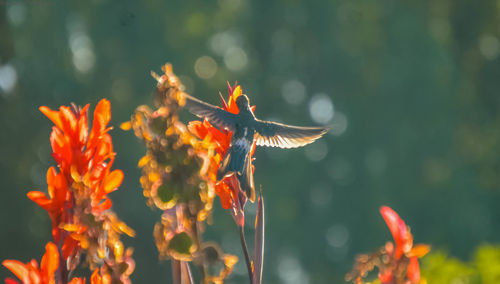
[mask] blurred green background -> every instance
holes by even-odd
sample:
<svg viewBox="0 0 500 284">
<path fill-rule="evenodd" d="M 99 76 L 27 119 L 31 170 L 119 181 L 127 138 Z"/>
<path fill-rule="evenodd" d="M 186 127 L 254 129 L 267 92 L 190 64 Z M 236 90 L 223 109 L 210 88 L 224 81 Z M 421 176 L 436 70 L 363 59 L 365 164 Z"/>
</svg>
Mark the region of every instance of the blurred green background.
<svg viewBox="0 0 500 284">
<path fill-rule="evenodd" d="M 322 139 L 306 148 L 287 150 L 258 148 L 255 155 L 255 181 L 264 191 L 267 219 L 264 283 L 338 283 L 350 269 L 357 253 L 372 251 L 392 238 L 377 210 L 385 204 L 396 210 L 412 229 L 416 241 L 431 244 L 434 251 L 444 251 L 429 257 L 428 271 L 446 253 L 464 261 L 472 260 L 476 247 L 484 243 L 500 243 L 500 96 L 498 92 L 500 85 L 500 5 L 498 1 L 439 0 L 401 1 L 341 0 L 330 1 L 270 0 L 168 1 L 96 0 L 88 1 L 0 0 L 0 259 L 40 260 L 50 235 L 50 221 L 46 213 L 25 196 L 29 190 L 46 190 L 45 172 L 54 163 L 50 155 L 49 135 L 53 124 L 37 110 L 42 104 L 54 108 L 72 102 L 95 105 L 103 96 L 111 100 L 113 136 L 117 160 L 114 166 L 126 172 L 121 189 L 111 194 L 117 214 L 138 233 L 136 238 L 124 238 L 124 243 L 135 248 L 136 269 L 131 278 L 136 283 L 170 283 L 170 263 L 159 262 L 152 235 L 153 227 L 161 213 L 146 207 L 138 179 L 141 171 L 135 166 L 145 149 L 132 133 L 117 128 L 141 104 L 152 105 L 152 91 L 155 85 L 149 70 L 159 71 L 164 62 L 171 62 L 190 94 L 218 105 L 218 91 L 226 92 L 226 82 L 238 81 L 256 109 L 257 117 L 299 125 L 327 125 L 332 130 Z M 222 210 L 216 198 L 213 224 L 204 236 L 220 243 L 225 252 L 240 255 L 240 260 L 228 283 L 239 283 L 247 280 L 237 231 L 229 213 Z M 253 224 L 255 205 L 250 205 L 247 223 Z M 0 278 L 13 275 L 2 267 Z M 490 254 L 490 259 L 500 260 L 500 254 Z M 183 119 L 194 119 L 186 112 Z"/>
</svg>

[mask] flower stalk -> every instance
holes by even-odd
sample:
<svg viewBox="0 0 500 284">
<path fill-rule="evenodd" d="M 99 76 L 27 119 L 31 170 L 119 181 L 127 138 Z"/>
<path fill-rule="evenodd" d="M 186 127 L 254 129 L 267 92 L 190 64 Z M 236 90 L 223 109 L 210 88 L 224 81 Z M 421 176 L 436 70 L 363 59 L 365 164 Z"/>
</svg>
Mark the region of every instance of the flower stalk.
<svg viewBox="0 0 500 284">
<path fill-rule="evenodd" d="M 97 105 L 92 118 L 92 127 L 89 128 L 88 104 L 82 108 L 73 104 L 69 106 L 62 106 L 56 111 L 42 105 L 39 110 L 48 117 L 54 124 L 50 138 L 53 156 L 58 168 L 52 167 L 47 171 L 48 196 L 40 191 L 28 192 L 28 197 L 48 212 L 52 222 L 52 234 L 54 242 L 48 242 L 39 268 L 38 263 L 34 260 L 27 264 L 11 260 L 7 260 L 2 263 L 8 268 L 24 283 L 83 283 L 85 278 L 73 278 L 70 282 L 69 277 L 80 263 L 82 256 L 86 255 L 85 262 L 93 272 L 90 283 L 100 283 L 102 279 L 118 283 L 130 283 L 129 277 L 135 266 L 131 248 L 126 249 L 120 239 L 121 234 L 134 236 L 134 232 L 111 211 L 112 202 L 108 194 L 118 189 L 124 177 L 122 170 L 111 170 L 115 157 L 111 137 L 108 132 L 112 128 L 107 126 L 111 118 L 110 105 L 109 101 L 103 99 Z M 8 280 L 12 283 L 18 283 L 13 280 Z"/>
<path fill-rule="evenodd" d="M 160 258 L 172 260 L 173 282 L 193 281 L 188 263 L 192 261 L 200 268 L 204 283 L 212 282 L 221 283 L 231 272 L 237 258 L 231 255 L 223 254 L 216 244 L 203 241 L 202 236 L 205 225 L 210 218 L 213 206 L 213 198 L 222 190 L 217 184 L 215 178 L 220 158 L 217 151 L 220 146 L 214 138 L 218 134 L 206 132 L 204 137 L 198 137 L 199 131 L 204 131 L 203 125 L 195 123 L 186 126 L 178 119 L 178 114 L 183 105 L 183 92 L 184 88 L 178 78 L 174 73 L 169 63 L 162 67 L 163 75 L 151 74 L 157 81 L 154 97 L 156 109 L 152 110 L 147 106 L 139 106 L 129 121 L 122 124 L 124 130 L 133 129 L 136 136 L 144 142 L 146 147 L 146 154 L 138 163 L 143 173 L 140 181 L 149 206 L 163 211 L 161 219 L 155 226 L 154 235 Z M 222 263 L 224 267 L 215 275 L 209 275 L 210 268 Z M 219 134 L 219 143 L 230 143 L 227 138 Z"/>
</svg>

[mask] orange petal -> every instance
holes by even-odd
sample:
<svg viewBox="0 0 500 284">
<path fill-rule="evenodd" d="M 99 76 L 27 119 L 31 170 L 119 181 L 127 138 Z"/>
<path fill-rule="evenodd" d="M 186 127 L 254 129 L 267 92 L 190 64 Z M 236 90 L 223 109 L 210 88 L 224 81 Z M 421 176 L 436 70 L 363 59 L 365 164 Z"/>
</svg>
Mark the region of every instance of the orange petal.
<svg viewBox="0 0 500 284">
<path fill-rule="evenodd" d="M 29 270 L 25 264 L 19 261 L 15 260 L 6 260 L 1 263 L 18 277 L 23 283 L 30 283 L 29 274 Z"/>
<path fill-rule="evenodd" d="M 231 208 L 232 202 L 232 200 L 230 194 L 230 190 L 226 184 L 222 181 L 218 183 L 217 183 L 215 187 L 215 191 L 216 193 L 219 197 L 221 201 L 221 206 L 224 208 L 222 209 L 227 209 Z"/>
<path fill-rule="evenodd" d="M 77 127 L 78 133 L 78 140 L 81 145 L 85 144 L 86 140 L 87 142 L 88 134 L 88 125 L 87 116 L 85 112 L 85 115 L 81 116 L 79 120 L 78 121 Z M 88 104 L 86 107 L 88 108 Z"/>
<path fill-rule="evenodd" d="M 152 158 L 148 155 L 143 156 L 141 159 L 140 159 L 138 163 L 138 167 L 141 168 L 145 166 L 147 164 L 148 164 L 151 159 Z"/>
<path fill-rule="evenodd" d="M 418 244 L 414 246 L 407 255 L 409 257 L 416 257 L 420 258 L 424 256 L 431 250 L 431 246 L 426 244 Z"/>
<path fill-rule="evenodd" d="M 60 119 L 59 112 L 57 111 L 52 110 L 49 108 L 45 106 L 41 106 L 40 108 L 39 106 L 39 110 L 46 116 L 60 129 L 62 129 L 62 123 Z"/>
<path fill-rule="evenodd" d="M 101 203 L 96 206 L 93 207 L 93 212 L 96 213 L 101 212 L 107 210 L 111 208 L 112 204 L 111 200 L 107 198 L 105 198 Z"/>
<path fill-rule="evenodd" d="M 122 171 L 120 170 L 115 170 L 106 176 L 104 183 L 104 192 L 109 193 L 115 190 L 121 185 L 124 175 Z"/>
<path fill-rule="evenodd" d="M 108 124 L 111 118 L 110 106 L 110 102 L 106 99 L 101 99 L 103 100 L 100 100 L 95 109 L 94 114 L 94 123 L 97 117 L 98 117 L 98 121 L 100 122 L 103 127 Z"/>
<path fill-rule="evenodd" d="M 46 251 L 43 257 L 42 258 L 40 268 L 41 266 L 42 277 L 45 277 L 46 280 L 53 279 L 55 271 L 58 269 L 59 263 L 59 253 L 57 248 L 55 244 L 51 242 L 49 242 L 46 246 Z"/>
<path fill-rule="evenodd" d="M 62 255 L 64 259 L 68 259 L 67 258 L 72 255 L 79 246 L 79 241 L 74 239 L 75 238 L 67 237 L 69 238 L 65 238 L 62 248 Z"/>
<path fill-rule="evenodd" d="M 60 117 L 62 125 L 61 129 L 65 134 L 71 136 L 69 137 L 74 136 L 77 125 L 77 120 L 74 113 L 73 112 L 69 107 L 65 106 L 61 106 L 60 109 Z"/>
<path fill-rule="evenodd" d="M 86 280 L 85 282 L 85 278 L 74 278 L 67 284 L 85 284 Z"/>
<path fill-rule="evenodd" d="M 51 204 L 51 200 L 47 198 L 45 194 L 41 192 L 37 191 L 30 191 L 29 193 L 28 191 L 27 197 L 31 200 L 36 203 L 41 207 L 46 210 L 48 210 L 49 209 Z"/>
<path fill-rule="evenodd" d="M 122 122 L 124 123 L 120 124 L 120 128 L 125 131 L 127 131 L 131 129 L 132 127 L 132 125 L 130 121 L 126 121 L 128 122 Z"/>
<path fill-rule="evenodd" d="M 92 275 L 90 279 L 91 284 L 101 284 L 103 283 L 101 275 L 99 274 L 99 270 L 97 267 L 92 274 Z"/>
<path fill-rule="evenodd" d="M 413 283 L 419 283 L 420 281 L 420 274 L 418 258 L 416 257 L 411 257 L 407 269 L 407 275 L 409 280 Z"/>
<path fill-rule="evenodd" d="M 11 278 L 7 278 L 3 281 L 5 281 L 5 284 L 20 284 L 19 282 Z"/>
<path fill-rule="evenodd" d="M 239 85 L 237 85 L 232 94 L 232 96 L 233 96 L 235 100 L 242 94 L 241 86 Z"/>
<path fill-rule="evenodd" d="M 87 228 L 88 227 L 80 224 L 60 224 L 59 227 L 60 228 L 66 231 L 71 232 L 75 232 L 79 234 L 83 233 Z"/>
<path fill-rule="evenodd" d="M 199 138 L 202 139 L 204 139 L 208 132 L 206 128 L 203 126 L 202 122 L 198 121 L 190 121 L 188 124 L 188 130 Z"/>
<path fill-rule="evenodd" d="M 50 167 L 47 171 L 46 178 L 47 180 L 47 184 L 49 185 L 49 193 L 50 197 L 54 197 L 53 190 L 50 190 L 50 187 L 55 187 L 55 182 L 57 174 L 57 173 L 54 167 Z"/>
</svg>

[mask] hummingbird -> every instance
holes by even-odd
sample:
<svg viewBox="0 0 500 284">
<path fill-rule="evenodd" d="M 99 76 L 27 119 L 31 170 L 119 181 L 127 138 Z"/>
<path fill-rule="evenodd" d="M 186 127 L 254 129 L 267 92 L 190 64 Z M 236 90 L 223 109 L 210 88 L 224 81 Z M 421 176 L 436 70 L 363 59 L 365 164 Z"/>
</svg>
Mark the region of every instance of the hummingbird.
<svg viewBox="0 0 500 284">
<path fill-rule="evenodd" d="M 323 127 L 304 127 L 288 125 L 270 121 L 266 121 L 256 118 L 250 107 L 249 98 L 244 94 L 237 97 L 236 104 L 239 110 L 239 114 L 234 114 L 193 97 L 184 93 L 185 107 L 193 114 L 199 117 L 207 119 L 210 123 L 218 128 L 232 132 L 230 147 L 222 161 L 217 173 L 217 182 L 235 173 L 241 188 L 245 192 L 247 197 L 253 202 L 255 199 L 255 195 L 252 166 L 251 149 L 255 141 L 257 146 L 261 146 L 285 148 L 294 148 L 303 146 L 312 143 L 326 133 L 327 129 Z"/>
</svg>

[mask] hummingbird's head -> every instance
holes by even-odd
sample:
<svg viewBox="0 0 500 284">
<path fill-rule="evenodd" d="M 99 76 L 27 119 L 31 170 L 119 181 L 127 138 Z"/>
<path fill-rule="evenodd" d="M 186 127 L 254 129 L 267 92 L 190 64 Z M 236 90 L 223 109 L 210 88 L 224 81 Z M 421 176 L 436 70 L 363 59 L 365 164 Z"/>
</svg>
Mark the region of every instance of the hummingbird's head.
<svg viewBox="0 0 500 284">
<path fill-rule="evenodd" d="M 249 108 L 249 100 L 247 96 L 243 94 L 236 99 L 236 104 L 240 110 Z"/>
</svg>

